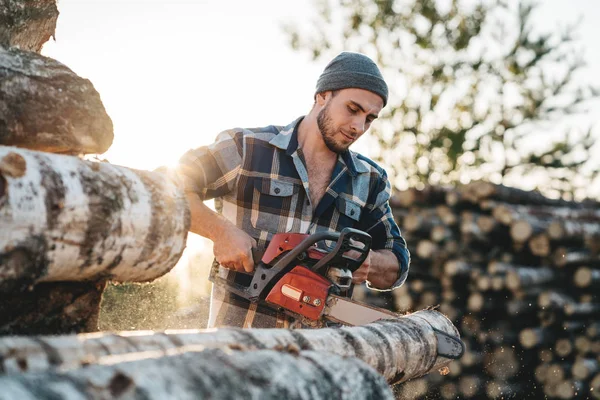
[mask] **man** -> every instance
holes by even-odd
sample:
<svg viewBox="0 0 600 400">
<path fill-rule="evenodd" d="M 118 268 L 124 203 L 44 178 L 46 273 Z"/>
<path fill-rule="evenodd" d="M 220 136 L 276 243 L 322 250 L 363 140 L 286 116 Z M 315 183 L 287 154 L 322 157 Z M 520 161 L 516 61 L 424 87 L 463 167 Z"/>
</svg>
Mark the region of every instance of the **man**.
<svg viewBox="0 0 600 400">
<path fill-rule="evenodd" d="M 217 272 L 228 279 L 248 282 L 254 267 L 251 248 L 264 249 L 276 232 L 314 233 L 320 231 L 339 231 L 346 226 L 366 231 L 373 237 L 372 249 L 363 264 L 353 275 L 353 284 L 367 283 L 372 288 L 387 290 L 400 286 L 406 280 L 409 264 L 409 252 L 391 213 L 389 205 L 390 187 L 385 171 L 369 159 L 349 150 L 350 145 L 366 132 L 387 101 L 388 89 L 375 62 L 362 54 L 343 52 L 331 61 L 318 79 L 313 107 L 309 113 L 285 127 L 271 126 L 258 129 L 233 129 L 221 133 L 213 144 L 187 152 L 180 160 L 178 171 L 183 178 L 192 216 L 191 231 L 213 240 Z M 240 327 L 298 327 L 299 323 L 279 312 L 260 305 L 253 304 L 219 287 L 213 287 L 209 327 L 233 326 Z M 215 197 L 219 214 L 204 206 L 203 201 Z"/>
</svg>

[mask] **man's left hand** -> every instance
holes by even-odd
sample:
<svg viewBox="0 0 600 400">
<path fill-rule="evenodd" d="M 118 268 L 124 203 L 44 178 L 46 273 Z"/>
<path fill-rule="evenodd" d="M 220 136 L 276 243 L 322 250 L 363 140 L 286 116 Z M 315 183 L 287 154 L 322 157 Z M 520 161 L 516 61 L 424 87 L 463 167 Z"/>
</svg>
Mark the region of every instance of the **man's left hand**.
<svg viewBox="0 0 600 400">
<path fill-rule="evenodd" d="M 366 258 L 363 263 L 353 274 L 352 283 L 356 285 L 356 284 L 360 284 L 366 281 L 368 276 L 371 263 L 371 256 L 372 250 L 369 250 L 369 252 Z"/>
</svg>

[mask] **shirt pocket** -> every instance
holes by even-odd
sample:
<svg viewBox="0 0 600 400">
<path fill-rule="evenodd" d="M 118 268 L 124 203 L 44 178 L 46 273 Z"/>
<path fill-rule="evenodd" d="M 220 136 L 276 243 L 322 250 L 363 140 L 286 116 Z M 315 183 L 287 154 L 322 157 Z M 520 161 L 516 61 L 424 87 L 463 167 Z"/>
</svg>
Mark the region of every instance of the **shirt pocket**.
<svg viewBox="0 0 600 400">
<path fill-rule="evenodd" d="M 360 220 L 361 213 L 362 209 L 360 205 L 353 201 L 340 197 L 336 198 L 336 208 L 340 215 L 340 225 L 337 230 L 340 230 L 345 227 L 352 226 Z"/>
<path fill-rule="evenodd" d="M 254 192 L 254 200 L 250 218 L 252 226 L 257 229 L 271 233 L 291 232 L 298 205 L 298 193 L 301 185 L 290 182 L 276 179 L 262 178 L 253 178 Z"/>
</svg>

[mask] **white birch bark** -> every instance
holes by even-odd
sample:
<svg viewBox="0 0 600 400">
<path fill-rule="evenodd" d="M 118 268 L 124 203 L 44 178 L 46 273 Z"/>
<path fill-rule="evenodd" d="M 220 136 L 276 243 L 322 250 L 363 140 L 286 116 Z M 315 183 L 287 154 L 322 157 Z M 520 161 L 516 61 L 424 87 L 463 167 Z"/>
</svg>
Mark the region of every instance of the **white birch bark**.
<svg viewBox="0 0 600 400">
<path fill-rule="evenodd" d="M 156 356 L 170 349 L 182 349 L 198 347 L 225 348 L 249 351 L 258 350 L 315 351 L 326 357 L 333 354 L 343 357 L 356 357 L 370 365 L 386 378 L 389 383 L 398 383 L 435 371 L 447 365 L 451 360 L 437 354 L 437 339 L 434 333 L 434 328 L 458 337 L 458 331 L 444 315 L 434 310 L 422 310 L 396 319 L 377 322 L 363 326 L 352 327 L 296 330 L 274 329 L 246 329 L 192 330 L 165 332 L 142 332 L 100 333 L 74 335 L 0 338 L 0 371 L 7 375 L 19 375 L 25 372 L 36 372 L 49 370 L 64 371 L 80 368 L 84 365 L 101 364 L 124 357 L 144 357 L 144 354 Z"/>
<path fill-rule="evenodd" d="M 233 399 L 281 399 L 304 400 L 334 399 L 347 400 L 378 399 L 390 400 L 394 397 L 384 378 L 371 367 L 358 359 L 310 351 L 288 352 L 268 350 L 246 351 L 196 348 L 184 352 L 170 351 L 168 355 L 121 358 L 108 363 L 59 373 L 47 372 L 0 377 L 0 399 L 38 400 L 59 398 L 67 400 L 100 399 Z"/>
<path fill-rule="evenodd" d="M 164 174 L 135 170 L 106 163 L 84 161 L 77 157 L 52 154 L 0 146 L 0 255 L 0 292 L 18 291 L 40 282 L 63 281 L 77 281 L 107 279 L 115 281 L 140 282 L 152 280 L 166 273 L 176 264 L 185 246 L 190 219 L 185 196 L 178 186 Z"/>
</svg>

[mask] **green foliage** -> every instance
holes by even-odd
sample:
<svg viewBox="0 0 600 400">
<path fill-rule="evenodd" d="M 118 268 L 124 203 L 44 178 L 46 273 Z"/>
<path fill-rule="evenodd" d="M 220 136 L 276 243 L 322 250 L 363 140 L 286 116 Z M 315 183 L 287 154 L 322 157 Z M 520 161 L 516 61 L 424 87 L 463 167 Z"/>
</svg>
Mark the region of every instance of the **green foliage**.
<svg viewBox="0 0 600 400">
<path fill-rule="evenodd" d="M 134 283 L 117 284 L 113 283 L 109 284 L 104 292 L 100 310 L 99 323 L 100 330 L 107 331 L 134 330 L 158 330 L 167 328 L 169 319 L 177 310 L 177 286 L 164 277 L 151 283 L 140 284 Z"/>
<path fill-rule="evenodd" d="M 559 33 L 536 32 L 531 20 L 537 5 L 527 2 L 477 1 L 470 5 L 460 1 L 410 0 L 340 0 L 334 4 L 331 0 L 316 1 L 317 19 L 304 31 L 292 25 L 286 27 L 291 46 L 299 50 L 308 50 L 314 59 L 328 59 L 342 50 L 357 51 L 368 55 L 378 62 L 390 87 L 390 102 L 373 131 L 380 148 L 378 160 L 386 166 L 397 187 L 455 183 L 472 179 L 486 179 L 519 187 L 530 177 L 543 192 L 566 197 L 580 196 L 600 172 L 598 164 L 590 160 L 590 152 L 595 142 L 591 129 L 576 127 L 572 119 L 584 112 L 589 100 L 598 97 L 598 90 L 592 86 L 576 84 L 575 75 L 584 65 L 574 38 L 575 26 L 569 26 Z"/>
</svg>

